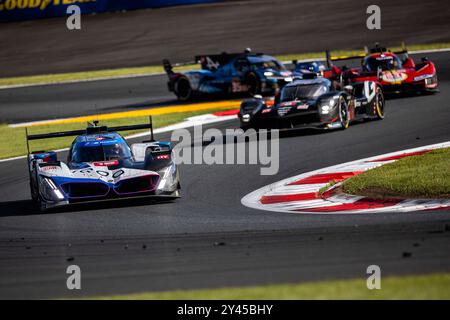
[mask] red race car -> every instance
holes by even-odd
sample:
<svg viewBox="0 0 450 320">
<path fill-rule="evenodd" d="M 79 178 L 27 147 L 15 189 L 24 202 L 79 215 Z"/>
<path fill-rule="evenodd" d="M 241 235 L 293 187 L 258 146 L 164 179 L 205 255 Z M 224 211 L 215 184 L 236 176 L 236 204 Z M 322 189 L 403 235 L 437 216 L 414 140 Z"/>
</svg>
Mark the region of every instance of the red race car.
<svg viewBox="0 0 450 320">
<path fill-rule="evenodd" d="M 374 48 L 367 50 L 365 54 L 354 56 L 332 57 L 329 51 L 326 52 L 327 62 L 329 69 L 323 72 L 325 77 L 339 81 L 345 85 L 365 81 L 376 81 L 381 84 L 385 93 L 427 92 L 438 92 L 438 80 L 434 63 L 423 57 L 420 63 L 415 63 L 413 59 L 408 56 L 408 50 L 404 47 L 400 52 L 392 52 L 376 44 Z M 361 59 L 361 67 L 336 66 L 333 62 L 356 59 Z"/>
</svg>

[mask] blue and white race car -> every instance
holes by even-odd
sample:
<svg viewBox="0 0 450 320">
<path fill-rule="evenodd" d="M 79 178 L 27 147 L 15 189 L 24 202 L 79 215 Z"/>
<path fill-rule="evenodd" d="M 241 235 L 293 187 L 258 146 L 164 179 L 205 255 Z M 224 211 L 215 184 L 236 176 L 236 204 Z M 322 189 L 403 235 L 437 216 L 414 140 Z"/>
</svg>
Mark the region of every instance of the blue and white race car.
<svg viewBox="0 0 450 320">
<path fill-rule="evenodd" d="M 152 128 L 151 122 L 149 124 L 115 127 L 98 126 L 96 122 L 85 130 L 81 130 L 31 135 L 27 135 L 27 146 L 30 140 L 44 139 L 68 136 L 77 136 L 70 147 L 66 163 L 58 160 L 56 152 L 52 151 L 46 151 L 28 152 L 28 160 L 31 196 L 41 210 L 66 205 L 89 201 L 97 201 L 128 198 L 133 197 L 153 197 L 169 199 L 179 198 L 180 185 L 178 169 L 174 161 L 171 143 L 156 141 L 152 140 L 133 144 L 129 146 L 125 140 L 117 131 Z"/>
<path fill-rule="evenodd" d="M 327 68 L 326 61 L 316 60 L 298 62 L 297 60 L 293 60 L 292 63 L 294 67 L 294 73 L 302 75 L 299 78 L 301 79 L 305 74 L 308 75 L 311 73 L 314 73 L 319 76 L 324 75 L 322 74 Z"/>
<path fill-rule="evenodd" d="M 244 53 L 225 53 L 213 55 L 201 55 L 195 57 L 195 63 L 201 64 L 201 70 L 195 70 L 183 72 L 174 72 L 172 64 L 167 59 L 163 60 L 163 65 L 169 79 L 168 84 L 169 91 L 174 92 L 180 101 L 185 101 L 197 97 L 208 95 L 218 95 L 227 96 L 241 93 L 253 95 L 257 94 L 270 95 L 274 95 L 286 84 L 292 81 L 292 78 L 296 73 L 289 70 L 279 61 L 275 58 L 271 56 L 263 54 L 252 54 L 248 48 Z M 175 64 L 176 67 L 184 64 Z"/>
</svg>

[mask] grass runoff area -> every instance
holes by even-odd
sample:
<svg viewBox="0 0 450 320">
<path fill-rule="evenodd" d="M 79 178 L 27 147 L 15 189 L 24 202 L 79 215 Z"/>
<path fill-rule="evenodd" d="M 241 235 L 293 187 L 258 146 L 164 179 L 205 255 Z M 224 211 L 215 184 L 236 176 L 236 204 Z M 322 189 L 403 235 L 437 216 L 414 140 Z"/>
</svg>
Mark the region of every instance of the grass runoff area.
<svg viewBox="0 0 450 320">
<path fill-rule="evenodd" d="M 116 299 L 179 300 L 234 299 L 246 299 L 250 300 L 271 299 L 409 299 L 446 299 L 450 299 L 450 274 L 446 273 L 437 274 L 397 277 L 381 277 L 381 289 L 368 290 L 366 283 L 367 279 L 359 279 L 317 282 L 298 284 L 283 284 L 260 286 L 233 288 L 209 289 L 144 293 L 124 295 L 92 297 L 94 299 Z"/>
<path fill-rule="evenodd" d="M 26 154 L 25 127 L 12 128 L 5 124 L 0 124 L 0 159 L 24 155 Z M 218 111 L 223 111 L 224 108 L 217 109 L 213 108 L 207 110 L 174 113 L 152 116 L 154 129 L 170 125 L 184 121 L 186 118 Z M 69 147 L 75 137 L 63 137 L 61 138 L 54 138 L 42 140 L 36 140 L 30 141 L 30 147 L 31 151 L 42 150 L 54 150 Z M 86 128 L 86 122 L 78 123 L 66 123 L 50 124 L 28 127 L 28 135 L 35 134 L 62 131 L 78 130 Z M 99 125 L 115 126 L 141 124 L 149 122 L 149 116 L 142 116 L 129 118 L 111 119 L 100 121 Z M 125 131 L 120 133 L 125 136 L 150 130 L 140 130 L 138 131 Z"/>
<path fill-rule="evenodd" d="M 393 196 L 423 198 L 450 198 L 450 148 L 445 148 L 441 149 L 437 149 L 422 155 L 407 157 L 368 171 L 347 180 L 343 183 L 343 191 L 347 193 L 375 197 Z"/>
<path fill-rule="evenodd" d="M 23 85 L 28 85 L 48 83 L 54 83 L 89 80 L 96 79 L 103 79 L 132 76 L 140 76 L 163 73 L 164 71 L 161 64 L 156 66 L 149 66 L 91 71 L 41 75 L 5 78 L 0 78 L 0 87 Z M 310 59 L 325 58 L 325 52 L 317 52 L 313 53 L 294 54 L 284 55 L 276 55 L 275 57 L 282 61 L 290 61 L 295 59 L 299 60 Z M 411 51 L 437 49 L 450 48 L 450 43 L 438 43 L 436 44 L 409 45 L 407 49 Z M 351 55 L 360 54 L 363 50 L 338 50 L 331 53 L 334 55 Z M 175 68 L 180 71 L 185 70 L 199 69 L 199 65 L 187 65 Z M 399 47 L 391 47 L 392 51 L 402 49 Z"/>
</svg>

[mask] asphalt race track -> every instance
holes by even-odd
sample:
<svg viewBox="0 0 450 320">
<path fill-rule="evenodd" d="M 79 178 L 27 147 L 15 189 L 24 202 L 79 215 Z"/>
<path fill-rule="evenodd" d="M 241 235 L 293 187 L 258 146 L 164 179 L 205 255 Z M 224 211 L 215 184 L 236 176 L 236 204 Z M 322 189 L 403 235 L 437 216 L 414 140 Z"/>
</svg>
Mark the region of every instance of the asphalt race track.
<svg viewBox="0 0 450 320">
<path fill-rule="evenodd" d="M 382 30 L 369 30 L 365 28 L 367 16 L 366 10 L 372 1 L 336 0 L 306 1 L 292 0 L 229 0 L 217 3 L 183 6 L 83 16 L 80 31 L 67 31 L 65 17 L 22 22 L 4 23 L 0 35 L 0 67 L 1 77 L 117 68 L 158 64 L 166 57 L 175 62 L 191 61 L 195 55 L 235 51 L 239 52 L 250 46 L 256 51 L 277 54 L 309 52 L 320 52 L 326 49 L 358 49 L 376 41 L 381 41 L 387 46 L 397 46 L 401 42 L 422 44 L 427 43 L 448 42 L 450 38 L 450 13 L 446 0 L 379 0 L 375 3 L 382 8 Z"/>
<path fill-rule="evenodd" d="M 0 122 L 13 123 L 58 118 L 132 110 L 168 104 L 177 104 L 178 102 L 174 94 L 170 93 L 167 88 L 167 75 L 162 75 L 152 76 L 78 83 L 70 84 L 35 86 L 0 90 L 0 100 L 2 104 L 0 111 Z"/>
<path fill-rule="evenodd" d="M 436 211 L 401 214 L 388 213 L 364 215 L 296 215 L 254 210 L 241 205 L 240 200 L 246 194 L 267 184 L 304 172 L 364 157 L 450 140 L 450 72 L 449 53 L 428 55 L 438 66 L 441 93 L 435 95 L 398 98 L 387 101 L 385 120 L 353 125 L 348 130 L 322 133 L 302 131 L 284 136 L 280 141 L 280 170 L 276 176 L 261 176 L 257 165 L 181 165 L 182 198 L 172 203 L 154 203 L 139 201 L 82 206 L 63 211 L 40 214 L 33 208 L 29 195 L 26 162 L 21 160 L 0 163 L 0 298 L 49 298 L 179 289 L 232 286 L 365 277 L 367 265 L 376 264 L 382 268 L 382 275 L 417 274 L 450 270 L 450 211 Z M 82 290 L 75 292 L 66 289 L 66 266 L 78 264 L 82 271 Z M 214 126 L 221 129 L 238 127 L 238 121 L 229 121 Z M 157 77 L 119 81 L 157 81 Z M 103 81 L 88 84 L 103 87 L 107 87 Z M 163 91 L 157 88 L 156 95 L 161 94 L 161 102 L 165 97 Z M 142 91 L 134 99 L 147 99 Z M 157 137 L 166 140 L 169 134 Z"/>
<path fill-rule="evenodd" d="M 167 90 L 167 75 L 148 76 L 132 78 L 68 84 L 36 86 L 0 90 L 0 123 L 15 123 L 97 114 L 144 109 L 160 106 L 178 104 L 175 95 Z M 448 61 L 449 53 L 430 53 L 425 55 L 437 65 L 440 80 L 450 80 L 450 65 Z M 418 62 L 424 54 L 410 55 Z"/>
</svg>

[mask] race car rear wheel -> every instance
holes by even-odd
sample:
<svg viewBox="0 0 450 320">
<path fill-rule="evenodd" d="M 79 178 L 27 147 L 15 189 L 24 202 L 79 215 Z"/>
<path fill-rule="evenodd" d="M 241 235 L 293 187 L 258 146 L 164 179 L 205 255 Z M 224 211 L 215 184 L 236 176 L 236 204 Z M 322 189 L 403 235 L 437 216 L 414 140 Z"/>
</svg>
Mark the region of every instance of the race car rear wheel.
<svg viewBox="0 0 450 320">
<path fill-rule="evenodd" d="M 345 130 L 346 129 L 349 127 L 350 120 L 349 116 L 348 105 L 345 100 L 343 96 L 340 96 L 338 100 L 339 114 L 339 121 L 341 125 L 341 129 Z"/>
<path fill-rule="evenodd" d="M 256 95 L 261 93 L 261 82 L 259 78 L 255 73 L 251 72 L 246 77 L 245 82 L 248 88 L 248 93 L 252 96 Z"/>
<path fill-rule="evenodd" d="M 380 120 L 384 118 L 384 107 L 385 103 L 384 96 L 381 90 L 379 89 L 378 88 L 374 101 L 374 110 L 378 120 Z"/>
<path fill-rule="evenodd" d="M 189 80 L 185 77 L 180 77 L 175 83 L 174 90 L 177 97 L 180 101 L 186 101 L 192 98 L 192 89 Z"/>
</svg>

